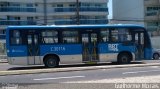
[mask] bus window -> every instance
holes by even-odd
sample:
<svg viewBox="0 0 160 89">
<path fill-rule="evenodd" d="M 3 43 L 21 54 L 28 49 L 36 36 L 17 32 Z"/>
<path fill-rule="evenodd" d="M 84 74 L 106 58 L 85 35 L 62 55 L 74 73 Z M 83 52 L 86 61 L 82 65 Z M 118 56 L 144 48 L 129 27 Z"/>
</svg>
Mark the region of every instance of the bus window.
<svg viewBox="0 0 160 89">
<path fill-rule="evenodd" d="M 115 29 L 111 30 L 111 40 L 110 38 L 111 42 L 122 42 L 131 41 L 132 40 L 132 36 L 130 32 L 129 33 L 129 29 L 123 28 L 117 28 L 119 29 Z"/>
<path fill-rule="evenodd" d="M 130 32 L 129 33 L 129 29 L 121 28 L 118 30 L 118 41 L 121 42 L 131 41 L 132 40 L 132 36 Z"/>
<path fill-rule="evenodd" d="M 43 31 L 42 34 L 42 42 L 45 44 L 54 43 L 58 43 L 58 32 L 57 31 L 47 30 L 45 31 Z"/>
<path fill-rule="evenodd" d="M 11 32 L 11 44 L 14 45 L 22 44 L 22 38 L 20 32 L 21 31 L 15 30 Z"/>
<path fill-rule="evenodd" d="M 135 36 L 135 43 L 144 45 L 144 33 L 136 33 Z"/>
<path fill-rule="evenodd" d="M 28 44 L 32 44 L 32 39 L 31 35 L 28 35 Z"/>
<path fill-rule="evenodd" d="M 144 45 L 144 33 L 139 34 L 141 35 L 140 41 L 141 39 L 141 44 Z"/>
<path fill-rule="evenodd" d="M 89 37 L 88 39 L 89 35 L 87 34 L 82 34 L 82 43 L 89 43 Z"/>
<path fill-rule="evenodd" d="M 91 42 L 93 43 L 97 42 L 97 34 L 93 33 L 91 35 Z"/>
<path fill-rule="evenodd" d="M 100 42 L 105 42 L 109 41 L 109 30 L 105 30 L 107 31 L 103 30 L 99 33 L 101 34 L 101 38 Z"/>
<path fill-rule="evenodd" d="M 113 29 L 112 31 L 111 29 L 111 40 L 110 38 L 111 42 L 118 42 L 118 30 L 117 29 Z"/>
<path fill-rule="evenodd" d="M 34 43 L 37 44 L 38 44 L 38 36 L 36 35 L 34 35 Z"/>
<path fill-rule="evenodd" d="M 66 43 L 78 43 L 79 42 L 78 37 L 78 31 L 63 31 L 62 33 L 63 37 L 63 41 L 61 42 Z"/>
</svg>

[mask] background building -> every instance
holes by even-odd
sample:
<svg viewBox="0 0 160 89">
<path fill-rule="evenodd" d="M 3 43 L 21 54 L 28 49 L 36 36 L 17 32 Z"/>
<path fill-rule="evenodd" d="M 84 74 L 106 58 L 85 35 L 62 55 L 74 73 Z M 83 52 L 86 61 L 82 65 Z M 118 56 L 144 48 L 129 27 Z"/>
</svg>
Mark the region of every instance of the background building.
<svg viewBox="0 0 160 89">
<path fill-rule="evenodd" d="M 156 43 L 160 41 L 160 0 L 109 0 L 108 7 L 109 5 L 109 17 L 108 15 L 109 22 L 110 24 L 117 23 L 122 23 L 139 24 L 145 26 L 149 32 L 149 33 L 152 38 L 153 43 L 152 41 L 154 47 L 159 48 L 160 48 L 160 43 Z"/>
<path fill-rule="evenodd" d="M 139 24 L 144 25 L 144 11 L 143 0 L 109 0 L 109 14 L 108 19 L 109 17 L 109 23 L 124 23 L 135 24 Z"/>
<path fill-rule="evenodd" d="M 5 53 L 5 30 L 7 26 L 16 25 L 20 26 L 23 25 L 53 25 L 53 24 L 57 25 L 61 25 L 80 24 L 107 24 L 108 22 L 108 17 L 107 19 L 108 12 L 108 8 L 107 6 L 108 0 L 0 0 L 0 54 Z"/>
<path fill-rule="evenodd" d="M 145 25 L 148 29 L 148 30 L 152 31 L 152 36 L 160 36 L 160 0 L 144 0 L 144 8 L 145 6 L 144 10 L 145 16 L 144 14 L 144 19 Z"/>
<path fill-rule="evenodd" d="M 48 18 L 47 24 L 54 24 L 58 25 L 69 24 L 107 24 L 108 22 L 107 16 L 108 14 L 107 0 L 48 0 L 47 5 L 47 20 Z"/>
</svg>

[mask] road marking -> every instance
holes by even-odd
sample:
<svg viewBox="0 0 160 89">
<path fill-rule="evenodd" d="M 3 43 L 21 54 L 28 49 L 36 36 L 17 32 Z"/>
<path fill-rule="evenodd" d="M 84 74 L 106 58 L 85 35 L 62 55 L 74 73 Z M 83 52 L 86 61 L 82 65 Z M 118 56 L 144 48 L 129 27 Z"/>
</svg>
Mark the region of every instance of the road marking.
<svg viewBox="0 0 160 89">
<path fill-rule="evenodd" d="M 44 78 L 34 79 L 32 79 L 37 81 L 38 80 L 52 80 L 63 79 L 67 79 L 78 78 L 82 78 L 86 76 L 69 76 L 67 77 L 61 77 L 49 78 Z"/>
<path fill-rule="evenodd" d="M 159 66 L 152 66 L 149 68 L 159 68 Z"/>
<path fill-rule="evenodd" d="M 160 70 L 152 70 L 148 71 L 141 71 L 129 72 L 124 72 L 121 74 L 132 74 L 141 73 L 154 72 L 159 72 Z"/>
</svg>

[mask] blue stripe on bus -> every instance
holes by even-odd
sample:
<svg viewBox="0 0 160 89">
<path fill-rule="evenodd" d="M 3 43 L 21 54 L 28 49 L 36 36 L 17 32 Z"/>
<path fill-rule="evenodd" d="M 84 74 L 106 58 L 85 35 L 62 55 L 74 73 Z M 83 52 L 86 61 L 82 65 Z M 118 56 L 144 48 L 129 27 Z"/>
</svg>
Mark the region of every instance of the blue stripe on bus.
<svg viewBox="0 0 160 89">
<path fill-rule="evenodd" d="M 81 54 L 82 52 L 82 45 L 80 44 L 67 44 L 69 45 L 66 44 L 64 45 L 41 45 L 40 48 L 41 50 L 40 55 L 45 55 L 47 53 L 52 53 L 60 55 L 70 55 Z"/>
<path fill-rule="evenodd" d="M 103 43 L 99 44 L 99 45 L 98 49 L 99 47 L 99 52 L 102 53 L 118 53 L 122 51 L 136 52 L 135 51 L 135 46 L 123 46 L 123 44 L 113 43 L 109 44 L 111 43 Z"/>
<path fill-rule="evenodd" d="M 23 56 L 27 56 L 27 52 L 28 54 L 27 50 L 27 46 L 21 46 L 17 45 L 19 46 L 10 46 L 9 48 L 9 52 L 7 52 L 8 57 L 14 57 Z"/>
<path fill-rule="evenodd" d="M 82 54 L 83 48 L 82 49 L 82 44 L 64 44 L 66 45 L 61 44 L 61 45 L 59 44 L 57 45 L 41 45 L 40 48 L 40 56 L 44 56 L 44 55 L 48 54 L 52 53 L 50 54 L 65 55 L 71 55 Z M 122 51 L 136 52 L 135 51 L 135 47 L 133 46 L 123 46 L 122 44 L 114 43 L 116 44 L 112 43 L 111 44 L 107 43 L 100 43 L 98 46 L 98 52 L 99 54 L 104 53 L 118 53 Z M 20 56 L 27 56 L 28 52 L 27 46 L 10 46 L 10 52 L 8 54 L 9 58 L 10 57 L 14 55 L 14 57 L 17 56 L 15 57 Z"/>
</svg>

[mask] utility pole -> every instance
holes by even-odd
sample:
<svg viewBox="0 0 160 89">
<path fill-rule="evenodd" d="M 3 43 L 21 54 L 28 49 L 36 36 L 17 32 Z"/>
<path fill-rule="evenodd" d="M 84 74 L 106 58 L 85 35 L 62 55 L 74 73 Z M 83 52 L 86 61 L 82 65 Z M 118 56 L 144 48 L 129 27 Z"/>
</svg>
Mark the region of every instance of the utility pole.
<svg viewBox="0 0 160 89">
<path fill-rule="evenodd" d="M 44 25 L 47 25 L 47 0 L 43 0 L 44 4 Z"/>
<path fill-rule="evenodd" d="M 80 24 L 79 17 L 79 0 L 76 0 L 76 22 L 78 26 Z"/>
</svg>

